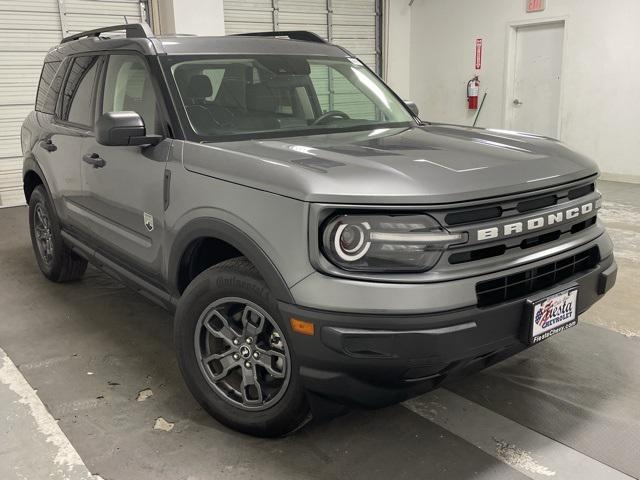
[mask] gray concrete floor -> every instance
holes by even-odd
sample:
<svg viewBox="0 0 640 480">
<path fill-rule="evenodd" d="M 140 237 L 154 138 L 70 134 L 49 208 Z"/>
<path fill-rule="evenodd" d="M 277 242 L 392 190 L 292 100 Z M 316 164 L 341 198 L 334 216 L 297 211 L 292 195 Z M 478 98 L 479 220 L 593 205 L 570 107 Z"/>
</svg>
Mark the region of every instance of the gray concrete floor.
<svg viewBox="0 0 640 480">
<path fill-rule="evenodd" d="M 406 403 L 377 411 L 355 412 L 325 424 L 313 425 L 290 437 L 276 440 L 255 439 L 230 431 L 206 415 L 189 394 L 180 377 L 173 353 L 170 315 L 92 268 L 81 282 L 58 286 L 45 280 L 37 269 L 28 237 L 25 207 L 0 210 L 0 347 L 9 357 L 0 357 L 0 479 L 88 478 L 92 474 L 108 479 L 386 479 L 445 478 L 449 479 L 592 478 L 640 478 L 640 323 L 638 301 L 640 290 L 640 186 L 602 182 L 601 187 L 606 199 L 602 213 L 614 239 L 620 271 L 616 288 L 572 329 L 479 374 Z M 60 471 L 60 462 L 47 464 L 42 438 L 77 463 L 74 452 L 85 462 L 71 473 Z M 171 431 L 153 429 L 159 416 L 175 425 Z M 24 378 L 38 395 L 16 388 Z M 136 401 L 140 391 L 149 389 L 154 393 L 144 401 Z M 13 384 L 5 379 L 9 371 L 16 373 Z M 41 419 L 46 414 L 56 421 Z"/>
</svg>

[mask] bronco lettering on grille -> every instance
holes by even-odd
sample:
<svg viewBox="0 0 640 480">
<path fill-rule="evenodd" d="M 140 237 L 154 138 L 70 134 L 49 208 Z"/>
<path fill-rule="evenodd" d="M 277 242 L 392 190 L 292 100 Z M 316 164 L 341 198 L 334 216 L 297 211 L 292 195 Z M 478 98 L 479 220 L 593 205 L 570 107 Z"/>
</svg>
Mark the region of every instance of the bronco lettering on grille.
<svg viewBox="0 0 640 480">
<path fill-rule="evenodd" d="M 590 213 L 594 210 L 594 202 L 590 202 L 579 206 L 573 207 L 568 209 L 521 221 L 509 223 L 499 226 L 480 229 L 477 232 L 477 240 L 482 241 L 515 235 L 525 233 L 543 228 L 549 226 L 562 223 Z"/>
</svg>

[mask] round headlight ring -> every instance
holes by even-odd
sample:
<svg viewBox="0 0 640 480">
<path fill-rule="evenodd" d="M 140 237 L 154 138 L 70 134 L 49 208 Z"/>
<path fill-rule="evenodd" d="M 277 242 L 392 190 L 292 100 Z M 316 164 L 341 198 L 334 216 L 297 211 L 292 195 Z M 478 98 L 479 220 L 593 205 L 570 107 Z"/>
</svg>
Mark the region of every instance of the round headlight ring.
<svg viewBox="0 0 640 480">
<path fill-rule="evenodd" d="M 357 224 L 343 223 L 338 226 L 335 231 L 333 241 L 333 246 L 335 251 L 339 258 L 346 262 L 353 262 L 362 258 L 368 251 L 371 245 L 371 241 L 369 241 L 368 236 L 364 229 L 370 229 L 370 227 L 367 223 L 361 225 Z M 348 249 L 343 247 L 341 239 L 347 228 L 355 228 L 358 230 L 360 237 L 355 247 Z"/>
</svg>

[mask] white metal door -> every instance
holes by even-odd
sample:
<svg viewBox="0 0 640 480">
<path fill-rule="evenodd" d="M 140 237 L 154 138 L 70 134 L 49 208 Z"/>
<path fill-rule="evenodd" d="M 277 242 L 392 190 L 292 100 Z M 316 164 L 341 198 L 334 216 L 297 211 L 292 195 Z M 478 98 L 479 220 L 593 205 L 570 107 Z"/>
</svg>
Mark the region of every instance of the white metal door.
<svg viewBox="0 0 640 480">
<path fill-rule="evenodd" d="M 539 134 L 551 137 L 557 137 L 559 132 L 559 116 L 564 32 L 564 22 L 517 27 L 515 35 L 515 57 L 511 93 L 507 100 L 509 127 L 514 130 Z"/>
<path fill-rule="evenodd" d="M 20 144 L 20 128 L 23 120 L 33 108 L 36 90 L 43 58 L 48 49 L 59 42 L 61 38 L 60 19 L 58 11 L 57 0 L 0 0 L 0 11 L 2 19 L 0 26 L 0 206 L 14 205 L 24 202 L 21 173 L 22 165 L 22 156 Z"/>
<path fill-rule="evenodd" d="M 380 54 L 380 0 L 224 0 L 225 24 L 226 34 L 265 31 L 307 30 L 317 34 L 326 40 L 344 47 L 357 56 L 373 70 L 379 72 L 381 67 Z"/>
<path fill-rule="evenodd" d="M 62 37 L 81 31 L 108 25 L 139 22 L 144 3 L 139 0 L 0 0 L 0 96 L 0 207 L 24 203 L 21 174 L 22 164 L 22 155 L 20 143 L 20 128 L 23 120 L 33 108 L 37 86 L 44 56 L 49 49 L 59 43 Z"/>
<path fill-rule="evenodd" d="M 137 23 L 141 21 L 144 4 L 138 0 L 60 0 L 60 7 L 62 10 L 63 31 L 63 36 L 66 36 L 88 30 L 108 26 L 129 23 Z"/>
</svg>

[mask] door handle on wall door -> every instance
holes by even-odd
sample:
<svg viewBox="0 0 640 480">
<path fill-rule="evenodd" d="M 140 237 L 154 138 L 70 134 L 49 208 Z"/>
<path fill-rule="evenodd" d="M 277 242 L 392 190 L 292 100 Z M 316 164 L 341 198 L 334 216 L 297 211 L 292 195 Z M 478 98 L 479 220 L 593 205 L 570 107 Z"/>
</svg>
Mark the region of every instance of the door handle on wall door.
<svg viewBox="0 0 640 480">
<path fill-rule="evenodd" d="M 84 162 L 85 162 L 91 165 L 95 168 L 101 168 L 105 166 L 107 162 L 96 153 L 92 153 L 90 154 L 84 154 L 82 158 Z"/>
<path fill-rule="evenodd" d="M 522 105 L 524 103 L 522 102 L 518 99 L 514 99 L 513 101 L 513 105 L 518 106 Z"/>
<path fill-rule="evenodd" d="M 51 139 L 47 139 L 49 140 L 43 140 L 40 142 L 40 146 L 44 149 L 49 152 L 53 152 L 57 150 L 57 146 L 53 143 Z"/>
</svg>

